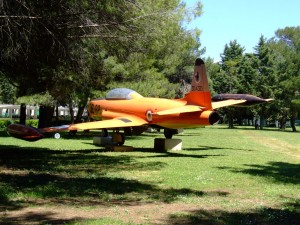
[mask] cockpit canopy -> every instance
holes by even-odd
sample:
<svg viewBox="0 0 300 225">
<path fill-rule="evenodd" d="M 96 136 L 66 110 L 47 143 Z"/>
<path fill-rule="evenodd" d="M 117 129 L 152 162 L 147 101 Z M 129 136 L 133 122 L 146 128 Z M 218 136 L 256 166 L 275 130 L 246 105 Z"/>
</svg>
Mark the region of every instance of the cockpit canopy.
<svg viewBox="0 0 300 225">
<path fill-rule="evenodd" d="M 117 88 L 108 92 L 105 98 L 105 99 L 112 100 L 128 100 L 140 98 L 144 97 L 135 91 L 127 88 Z"/>
</svg>

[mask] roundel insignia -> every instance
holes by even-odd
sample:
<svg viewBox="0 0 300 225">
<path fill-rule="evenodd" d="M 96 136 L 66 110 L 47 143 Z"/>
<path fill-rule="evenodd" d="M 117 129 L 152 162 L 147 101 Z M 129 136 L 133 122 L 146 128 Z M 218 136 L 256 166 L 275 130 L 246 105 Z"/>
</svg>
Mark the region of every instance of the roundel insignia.
<svg viewBox="0 0 300 225">
<path fill-rule="evenodd" d="M 195 80 L 198 84 L 200 81 L 200 75 L 197 71 L 194 75 Z"/>
<path fill-rule="evenodd" d="M 152 111 L 150 110 L 149 109 L 146 113 L 146 118 L 148 122 L 151 122 L 152 120 Z"/>
</svg>

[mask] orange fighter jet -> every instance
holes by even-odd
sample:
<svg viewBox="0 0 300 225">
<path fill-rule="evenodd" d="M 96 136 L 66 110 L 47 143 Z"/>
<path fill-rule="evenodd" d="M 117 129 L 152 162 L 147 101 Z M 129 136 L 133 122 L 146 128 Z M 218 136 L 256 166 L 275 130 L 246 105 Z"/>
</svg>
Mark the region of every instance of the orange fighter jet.
<svg viewBox="0 0 300 225">
<path fill-rule="evenodd" d="M 48 132 L 56 132 L 66 130 L 83 130 L 106 129 L 132 128 L 141 126 L 150 127 L 163 128 L 165 137 L 172 138 L 175 130 L 181 128 L 192 128 L 201 126 L 212 125 L 219 121 L 219 116 L 215 109 L 228 106 L 247 106 L 270 101 L 272 99 L 262 99 L 252 95 L 230 94 L 221 94 L 214 97 L 212 102 L 211 94 L 209 90 L 208 81 L 206 73 L 205 64 L 201 58 L 196 59 L 192 81 L 191 90 L 184 98 L 178 99 L 150 98 L 144 97 L 132 90 L 124 88 L 119 88 L 111 90 L 104 99 L 99 99 L 91 100 L 88 107 L 88 112 L 90 117 L 95 122 L 90 122 L 53 127 L 38 129 L 18 124 L 13 124 L 8 127 L 8 132 L 14 137 L 30 141 L 34 141 L 43 138 L 43 133 Z"/>
</svg>

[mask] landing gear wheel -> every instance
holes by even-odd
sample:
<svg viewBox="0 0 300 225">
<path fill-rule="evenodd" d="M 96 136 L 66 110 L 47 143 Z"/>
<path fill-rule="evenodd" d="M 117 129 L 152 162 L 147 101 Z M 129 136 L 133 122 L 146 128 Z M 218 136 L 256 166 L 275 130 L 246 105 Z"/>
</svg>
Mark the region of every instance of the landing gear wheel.
<svg viewBox="0 0 300 225">
<path fill-rule="evenodd" d="M 123 134 L 121 134 L 121 138 L 122 140 L 119 144 L 119 146 L 123 146 L 125 142 L 125 135 Z"/>
<path fill-rule="evenodd" d="M 61 136 L 60 133 L 55 133 L 54 136 L 55 139 L 60 139 Z"/>
<path fill-rule="evenodd" d="M 120 146 L 124 145 L 125 141 L 125 135 L 122 133 L 117 132 L 113 134 L 113 142 L 114 142 L 118 145 L 116 146 Z"/>
<path fill-rule="evenodd" d="M 169 129 L 165 128 L 164 130 L 164 134 L 165 138 L 170 139 L 172 139 L 173 133 L 174 135 L 174 130 L 173 129 Z"/>
</svg>

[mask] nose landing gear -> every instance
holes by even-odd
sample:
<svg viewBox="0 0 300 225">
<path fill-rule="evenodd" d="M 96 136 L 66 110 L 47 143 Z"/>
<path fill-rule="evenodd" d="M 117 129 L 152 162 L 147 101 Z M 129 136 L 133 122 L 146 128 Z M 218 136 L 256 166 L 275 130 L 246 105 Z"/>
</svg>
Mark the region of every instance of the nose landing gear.
<svg viewBox="0 0 300 225">
<path fill-rule="evenodd" d="M 176 129 L 171 129 L 165 128 L 164 131 L 164 135 L 166 139 L 172 139 L 172 137 L 174 134 L 178 134 L 178 130 Z"/>
</svg>

